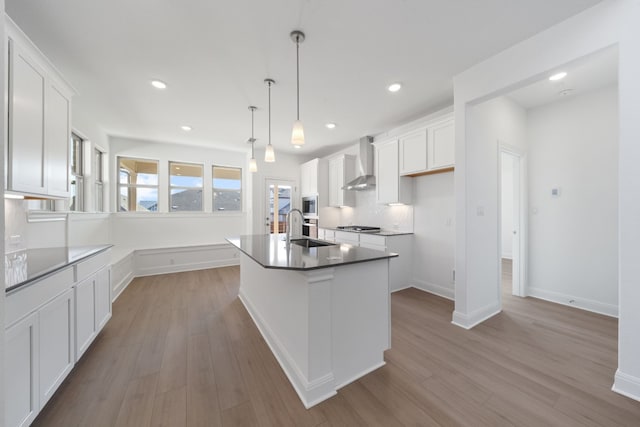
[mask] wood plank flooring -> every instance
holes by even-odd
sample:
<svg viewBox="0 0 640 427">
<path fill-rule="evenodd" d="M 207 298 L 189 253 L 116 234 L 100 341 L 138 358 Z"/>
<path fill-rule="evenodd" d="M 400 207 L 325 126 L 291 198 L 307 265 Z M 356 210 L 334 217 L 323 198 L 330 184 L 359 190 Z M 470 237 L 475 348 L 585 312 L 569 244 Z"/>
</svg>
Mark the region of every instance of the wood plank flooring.
<svg viewBox="0 0 640 427">
<path fill-rule="evenodd" d="M 510 296 L 510 286 L 504 286 L 503 312 L 468 332 L 451 324 L 453 302 L 411 288 L 392 295 L 392 349 L 385 354 L 387 365 L 340 390 L 336 396 L 306 411 L 238 298 L 239 267 L 223 268 L 135 279 L 113 306 L 113 317 L 33 424 L 39 426 L 355 426 L 360 425 L 419 426 L 636 426 L 640 425 L 640 403 L 610 392 L 617 358 L 617 320 L 531 298 L 523 299 Z"/>
</svg>

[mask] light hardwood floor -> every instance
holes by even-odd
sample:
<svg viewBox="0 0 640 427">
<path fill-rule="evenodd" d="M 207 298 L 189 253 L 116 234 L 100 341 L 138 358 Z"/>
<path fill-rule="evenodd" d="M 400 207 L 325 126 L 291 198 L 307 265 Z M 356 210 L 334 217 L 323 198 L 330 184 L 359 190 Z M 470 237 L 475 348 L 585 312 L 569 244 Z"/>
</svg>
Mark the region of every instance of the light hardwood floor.
<svg viewBox="0 0 640 427">
<path fill-rule="evenodd" d="M 504 294 L 504 312 L 468 332 L 450 324 L 453 302 L 411 288 L 392 294 L 392 349 L 386 353 L 387 365 L 340 390 L 338 395 L 306 411 L 238 298 L 239 268 L 231 267 L 135 279 L 113 306 L 114 316 L 33 424 L 39 426 L 215 426 L 270 425 L 274 426 L 437 425 L 497 426 L 501 425 L 546 426 L 640 426 L 640 403 L 610 392 L 616 365 L 617 323 L 615 319 L 533 299 L 520 299 Z"/>
</svg>

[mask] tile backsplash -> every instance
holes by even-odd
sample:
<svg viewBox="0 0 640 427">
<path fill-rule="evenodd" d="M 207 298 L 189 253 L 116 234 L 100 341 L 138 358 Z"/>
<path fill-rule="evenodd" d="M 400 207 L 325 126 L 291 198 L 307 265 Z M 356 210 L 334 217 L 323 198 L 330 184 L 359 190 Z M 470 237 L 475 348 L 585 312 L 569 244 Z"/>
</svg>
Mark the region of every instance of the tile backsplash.
<svg viewBox="0 0 640 427">
<path fill-rule="evenodd" d="M 378 226 L 385 230 L 389 230 L 405 232 L 413 232 L 414 224 L 414 209 L 412 205 L 392 206 L 377 204 L 375 198 L 375 191 L 358 191 L 356 194 L 356 207 L 332 208 L 323 208 L 320 213 L 320 226 L 332 228 L 341 225 L 355 225 Z"/>
<path fill-rule="evenodd" d="M 27 249 L 66 246 L 67 220 L 50 221 L 42 220 L 30 222 L 28 219 L 29 201 L 16 199 L 5 199 L 5 253 L 12 253 Z"/>
</svg>

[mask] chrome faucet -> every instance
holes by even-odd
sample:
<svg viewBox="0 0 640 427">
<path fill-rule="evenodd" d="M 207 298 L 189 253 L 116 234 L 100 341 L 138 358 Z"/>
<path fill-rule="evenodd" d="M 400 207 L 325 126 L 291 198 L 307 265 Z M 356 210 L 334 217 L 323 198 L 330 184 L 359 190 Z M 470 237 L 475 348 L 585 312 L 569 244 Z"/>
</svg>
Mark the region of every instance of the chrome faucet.
<svg viewBox="0 0 640 427">
<path fill-rule="evenodd" d="M 286 215 L 285 219 L 286 227 L 286 241 L 288 245 L 290 243 L 291 233 L 291 222 L 290 218 L 292 212 L 298 212 L 300 215 L 301 221 L 301 225 L 304 221 L 303 212 L 299 209 L 295 208 L 294 209 L 290 209 L 290 210 Z"/>
</svg>

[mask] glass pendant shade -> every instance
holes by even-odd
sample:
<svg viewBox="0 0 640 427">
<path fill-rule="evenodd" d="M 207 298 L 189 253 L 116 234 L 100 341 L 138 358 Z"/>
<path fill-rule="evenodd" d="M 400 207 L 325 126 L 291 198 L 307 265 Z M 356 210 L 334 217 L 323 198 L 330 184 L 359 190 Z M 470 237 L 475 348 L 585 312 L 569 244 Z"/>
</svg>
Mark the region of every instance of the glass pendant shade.
<svg viewBox="0 0 640 427">
<path fill-rule="evenodd" d="M 304 145 L 305 141 L 304 140 L 304 134 L 303 125 L 301 121 L 300 120 L 296 120 L 293 126 L 291 143 L 296 146 L 299 146 Z"/>
<path fill-rule="evenodd" d="M 270 162 L 275 162 L 275 155 L 273 147 L 273 145 L 269 144 L 266 146 L 265 153 L 265 157 L 264 161 L 267 162 L 272 163 Z"/>
<path fill-rule="evenodd" d="M 250 160 L 249 167 L 250 172 L 254 173 L 257 172 L 257 164 L 256 159 L 252 157 Z"/>
</svg>

